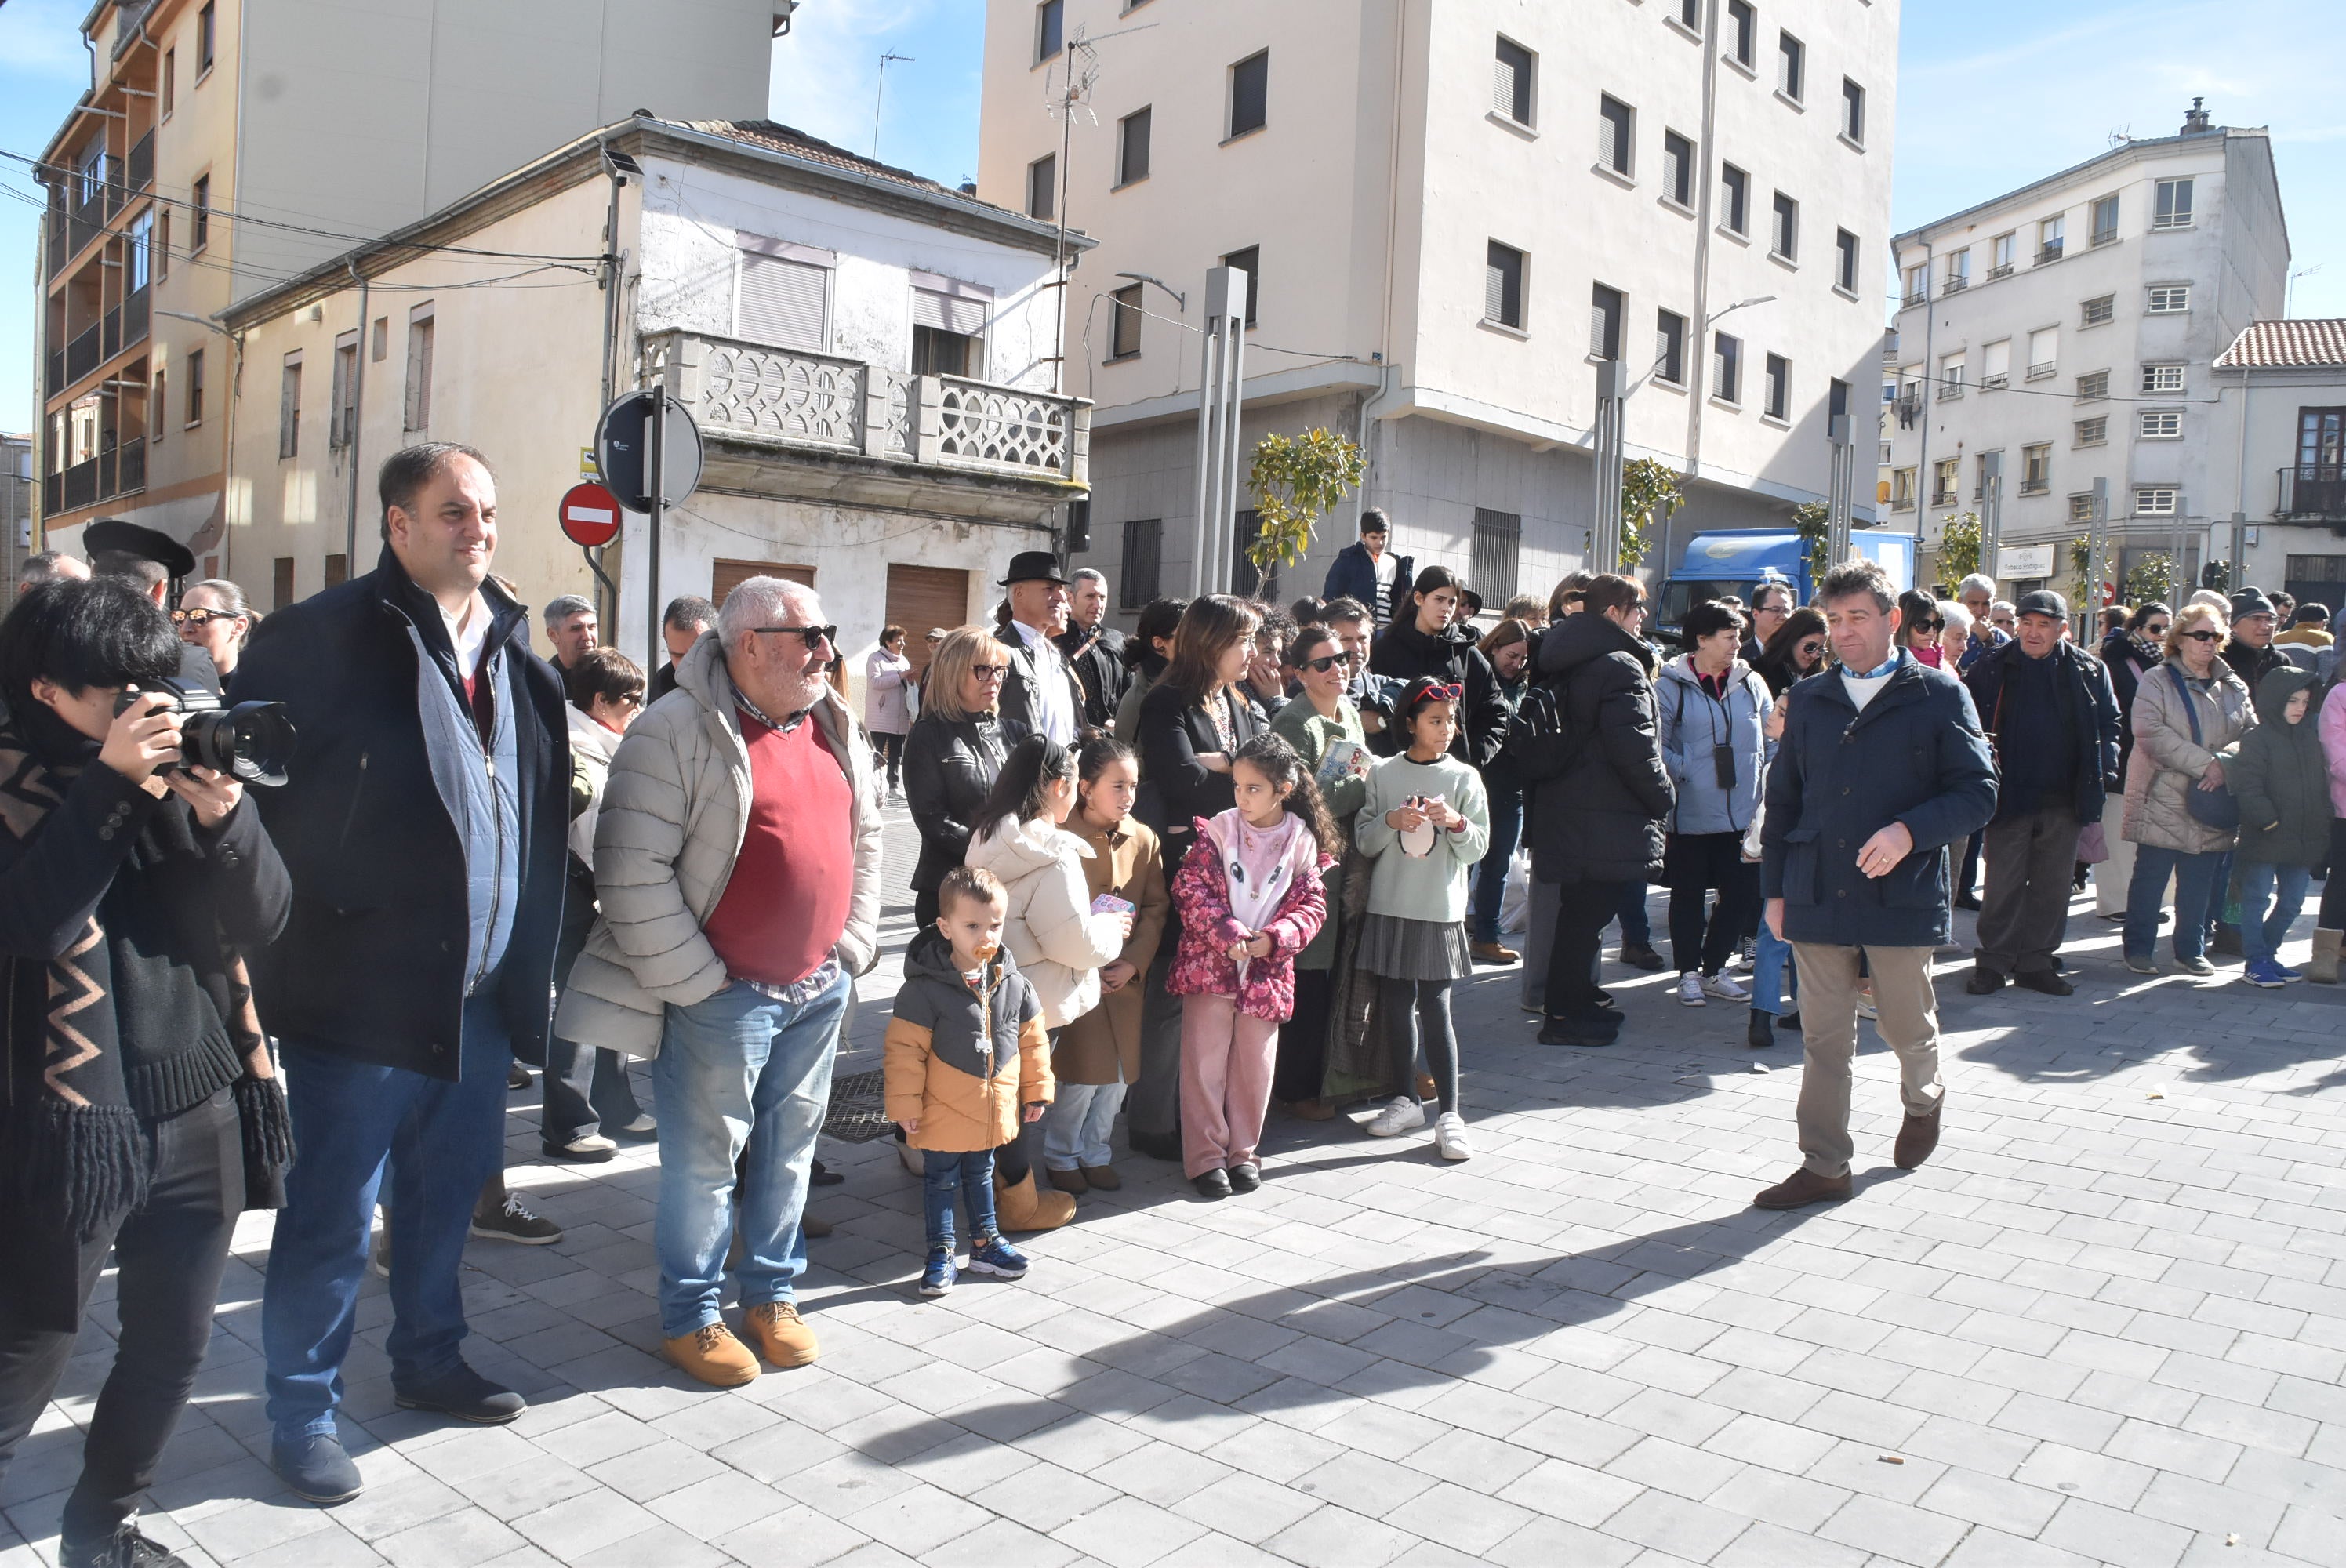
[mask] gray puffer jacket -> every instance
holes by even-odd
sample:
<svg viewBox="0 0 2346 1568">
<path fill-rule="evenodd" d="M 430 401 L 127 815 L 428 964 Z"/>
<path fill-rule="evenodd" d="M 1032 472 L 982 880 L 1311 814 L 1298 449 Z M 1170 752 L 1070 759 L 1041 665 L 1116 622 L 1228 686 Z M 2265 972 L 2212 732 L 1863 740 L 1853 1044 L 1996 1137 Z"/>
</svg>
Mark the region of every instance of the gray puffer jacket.
<svg viewBox="0 0 2346 1568">
<path fill-rule="evenodd" d="M 1681 836 L 1744 831 L 1759 808 L 1766 764 L 1765 729 L 1774 702 L 1764 680 L 1739 658 L 1730 667 L 1723 702 L 1702 687 L 1688 654 L 1666 663 L 1655 681 L 1655 697 L 1663 761 L 1677 789 L 1671 830 Z M 1735 778 L 1732 788 L 1721 785 L 1713 748 L 1728 746 L 1733 753 Z"/>
<path fill-rule="evenodd" d="M 595 833 L 595 871 L 601 912 L 571 973 L 557 1013 L 556 1030 L 564 1038 L 645 1058 L 658 1055 L 666 1007 L 702 1002 L 729 983 L 725 966 L 701 928 L 723 895 L 741 844 L 751 789 L 749 762 L 719 642 L 712 633 L 695 644 L 678 667 L 678 685 L 633 723 L 613 759 Z M 851 975 L 868 972 L 875 959 L 881 868 L 882 814 L 874 791 L 871 747 L 836 691 L 827 687 L 811 716 L 847 771 L 852 797 L 853 884 L 846 923 L 834 955 Z"/>
<path fill-rule="evenodd" d="M 2136 744 L 2127 759 L 2122 836 L 2129 841 L 2195 854 L 2224 851 L 2234 847 L 2236 833 L 2206 826 L 2189 815 L 2186 793 L 2197 786 L 2209 761 L 2230 757 L 2241 738 L 2258 722 L 2249 687 L 2218 657 L 2205 681 L 2189 678 L 2178 658 L 2147 673 L 2137 687 L 2131 718 Z M 2200 738 L 2195 742 L 2190 718 L 2196 710 Z M 2190 693 L 2188 709 L 2176 677 Z"/>
</svg>

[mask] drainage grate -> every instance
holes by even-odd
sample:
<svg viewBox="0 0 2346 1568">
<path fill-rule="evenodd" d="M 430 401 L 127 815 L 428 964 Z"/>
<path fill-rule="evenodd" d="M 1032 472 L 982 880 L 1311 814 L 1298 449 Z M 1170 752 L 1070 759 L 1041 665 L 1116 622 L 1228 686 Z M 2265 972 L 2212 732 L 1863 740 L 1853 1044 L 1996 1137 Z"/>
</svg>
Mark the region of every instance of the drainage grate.
<svg viewBox="0 0 2346 1568">
<path fill-rule="evenodd" d="M 827 1135 L 843 1142 L 857 1143 L 871 1141 L 890 1135 L 892 1125 L 884 1116 L 883 1071 L 876 1070 L 833 1080 L 823 1131 Z"/>
</svg>

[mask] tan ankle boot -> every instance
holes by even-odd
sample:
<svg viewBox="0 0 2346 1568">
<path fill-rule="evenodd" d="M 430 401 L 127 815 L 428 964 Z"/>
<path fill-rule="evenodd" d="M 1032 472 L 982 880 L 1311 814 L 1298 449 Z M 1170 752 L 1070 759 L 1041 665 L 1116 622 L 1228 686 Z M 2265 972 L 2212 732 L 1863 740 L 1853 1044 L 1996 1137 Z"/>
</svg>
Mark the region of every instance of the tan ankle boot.
<svg viewBox="0 0 2346 1568">
<path fill-rule="evenodd" d="M 2327 984 L 2339 984 L 2341 940 L 2346 938 L 2346 932 L 2317 928 L 2312 936 L 2311 958 L 2306 972 L 2308 981 Z M 2346 868 L 2341 868 L 2341 874 L 2346 874 Z"/>
<path fill-rule="evenodd" d="M 750 1308 L 744 1318 L 745 1327 L 762 1357 L 776 1367 L 791 1369 L 806 1366 L 816 1359 L 820 1349 L 814 1331 L 802 1320 L 792 1302 L 778 1301 Z"/>
<path fill-rule="evenodd" d="M 760 1373 L 756 1359 L 723 1322 L 706 1325 L 693 1334 L 666 1340 L 668 1356 L 677 1366 L 702 1382 L 719 1388 L 737 1387 L 754 1380 Z"/>
<path fill-rule="evenodd" d="M 1076 1211 L 1076 1198 L 1060 1191 L 1039 1192 L 1031 1168 L 1021 1183 L 1006 1186 L 997 1173 L 995 1179 L 996 1220 L 999 1230 L 1009 1233 L 1028 1233 L 1058 1228 L 1070 1221 Z"/>
</svg>

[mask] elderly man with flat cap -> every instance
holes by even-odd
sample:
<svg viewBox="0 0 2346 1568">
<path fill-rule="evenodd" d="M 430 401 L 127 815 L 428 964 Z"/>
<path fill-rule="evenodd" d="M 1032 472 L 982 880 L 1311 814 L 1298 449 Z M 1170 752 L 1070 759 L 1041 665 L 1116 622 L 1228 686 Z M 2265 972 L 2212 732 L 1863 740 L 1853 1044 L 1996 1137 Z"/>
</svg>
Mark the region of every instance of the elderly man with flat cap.
<svg viewBox="0 0 2346 1568">
<path fill-rule="evenodd" d="M 178 581 L 194 575 L 197 561 L 187 546 L 161 531 L 117 519 L 93 520 L 84 531 L 84 542 L 93 576 L 124 581 L 148 596 L 168 614 L 177 602 L 175 590 Z M 183 644 L 178 677 L 218 694 L 224 685 L 209 655 L 199 647 Z"/>
<path fill-rule="evenodd" d="M 1055 641 L 1068 628 L 1071 603 L 1070 586 L 1055 555 L 1046 550 L 1015 553 L 1001 585 L 1008 594 L 998 621 L 996 637 L 1010 651 L 1009 668 L 999 700 L 999 713 L 1004 719 L 1018 721 L 1062 746 L 1074 746 L 1084 725 L 1085 696 L 1081 683 Z"/>
</svg>

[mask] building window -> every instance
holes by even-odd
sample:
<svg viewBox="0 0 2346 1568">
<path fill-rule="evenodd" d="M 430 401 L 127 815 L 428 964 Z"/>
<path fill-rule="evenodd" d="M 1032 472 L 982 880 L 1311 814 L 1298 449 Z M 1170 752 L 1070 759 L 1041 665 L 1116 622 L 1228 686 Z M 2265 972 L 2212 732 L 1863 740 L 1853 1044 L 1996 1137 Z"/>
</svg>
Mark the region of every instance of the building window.
<svg viewBox="0 0 2346 1568">
<path fill-rule="evenodd" d="M 1941 401 L 1947 401 L 1961 398 L 1964 392 L 1966 385 L 1967 361 L 1965 354 L 1959 352 L 1941 357 L 1938 396 Z"/>
<path fill-rule="evenodd" d="M 1779 91 L 1796 103 L 1804 97 L 1805 46 L 1790 33 L 1780 30 L 1780 70 Z"/>
<path fill-rule="evenodd" d="M 2097 247 L 2116 242 L 2117 235 L 2120 197 L 2114 193 L 2096 199 L 2092 205 L 2089 246 Z"/>
<path fill-rule="evenodd" d="M 2148 290 L 2147 308 L 2148 314 L 2186 313 L 2190 310 L 2190 287 L 2187 284 L 2152 286 Z"/>
<path fill-rule="evenodd" d="M 2178 393 L 2185 390 L 2185 366 L 2178 362 L 2146 363 L 2142 368 L 2140 392 L 2152 394 Z"/>
<path fill-rule="evenodd" d="M 2075 422 L 2073 444 L 2077 447 L 2099 446 L 2106 443 L 2107 437 L 2107 416 L 2097 416 L 2094 418 Z"/>
<path fill-rule="evenodd" d="M 373 323 L 371 336 L 369 356 L 371 362 L 381 362 L 387 357 L 388 317 L 377 317 Z"/>
<path fill-rule="evenodd" d="M 1983 391 L 2005 386 L 2008 382 L 2011 348 L 2011 341 L 2007 338 L 1986 343 L 1984 347 L 1980 385 Z"/>
<path fill-rule="evenodd" d="M 301 354 L 297 351 L 285 355 L 280 376 L 280 459 L 291 459 L 298 456 L 301 375 Z"/>
<path fill-rule="evenodd" d="M 1953 252 L 1946 257 L 1943 271 L 1944 275 L 1943 292 L 1946 295 L 1953 295 L 1968 289 L 1970 281 L 1970 250 L 1966 249 Z"/>
<path fill-rule="evenodd" d="M 1280 566 L 1275 561 L 1268 569 L 1258 566 L 1248 552 L 1260 534 L 1260 510 L 1250 508 L 1236 512 L 1232 543 L 1231 591 L 1239 597 L 1273 601 L 1280 597 Z"/>
<path fill-rule="evenodd" d="M 199 9 L 197 24 L 197 71 L 199 83 L 214 65 L 217 34 L 216 5 L 208 3 Z"/>
<path fill-rule="evenodd" d="M 352 445 L 357 414 L 358 356 L 357 334 L 353 331 L 340 334 L 336 340 L 332 365 L 329 443 L 330 450 L 346 448 Z"/>
<path fill-rule="evenodd" d="M 2102 371 L 2081 375 L 2076 380 L 2076 401 L 2080 402 L 2101 401 L 2109 396 L 2109 372 Z"/>
<path fill-rule="evenodd" d="M 1060 55 L 1063 46 L 1064 20 L 1064 0 L 1045 0 L 1035 9 L 1035 63 L 1038 64 Z"/>
<path fill-rule="evenodd" d="M 201 424 L 204 414 L 204 350 L 193 350 L 186 355 L 183 375 L 185 405 L 184 423 L 190 427 Z"/>
<path fill-rule="evenodd" d="M 1230 66 L 1229 137 L 1233 138 L 1259 129 L 1267 125 L 1268 51 L 1260 52 Z"/>
<path fill-rule="evenodd" d="M 1486 604 L 1497 609 L 1517 594 L 1522 548 L 1520 514 L 1478 507 L 1474 511 L 1469 579 Z"/>
<path fill-rule="evenodd" d="M 1666 131 L 1663 139 L 1662 187 L 1664 199 L 1684 208 L 1691 208 L 1695 163 L 1694 146 L 1690 140 L 1678 133 Z"/>
<path fill-rule="evenodd" d="M 1798 202 L 1779 190 L 1773 196 L 1773 229 L 1771 241 L 1771 253 L 1786 260 L 1796 260 L 1798 241 Z"/>
<path fill-rule="evenodd" d="M 1904 275 L 1904 303 L 1909 306 L 1921 305 L 1927 301 L 1930 273 L 1929 264 L 1925 263 L 1907 269 Z"/>
<path fill-rule="evenodd" d="M 2052 449 L 2050 443 L 2027 444 L 2022 448 L 2022 470 L 2019 492 L 2023 496 L 2043 494 L 2049 493 L 2050 453 Z"/>
<path fill-rule="evenodd" d="M 1764 392 L 1763 412 L 1769 417 L 1781 421 L 1789 419 L 1790 396 L 1790 366 L 1789 360 L 1776 353 L 1768 353 L 1764 360 Z"/>
<path fill-rule="evenodd" d="M 2094 516 L 2095 500 L 2091 492 L 2071 493 L 2068 498 L 2068 520 L 2072 522 L 2090 522 Z"/>
<path fill-rule="evenodd" d="M 1133 519 L 1124 523 L 1119 591 L 1121 608 L 1137 609 L 1159 596 L 1161 568 L 1162 519 Z"/>
<path fill-rule="evenodd" d="M 1110 362 L 1136 358 L 1141 353 L 1142 285 L 1135 282 L 1110 294 Z"/>
<path fill-rule="evenodd" d="M 1687 317 L 1667 311 L 1658 311 L 1657 316 L 1657 345 L 1655 377 L 1660 382 L 1682 386 L 1685 382 L 1685 355 L 1688 324 Z"/>
<path fill-rule="evenodd" d="M 1714 333 L 1713 354 L 1713 382 L 1716 397 L 1729 404 L 1740 404 L 1740 360 L 1741 345 L 1739 340 L 1723 332 Z"/>
<path fill-rule="evenodd" d="M 2328 473 L 2307 476 L 2337 478 L 2341 465 L 2346 463 L 2346 408 L 2309 406 L 2300 408 L 2298 463 L 2302 466 L 2329 470 Z"/>
<path fill-rule="evenodd" d="M 1600 166 L 1620 175 L 1630 176 L 1633 171 L 1634 134 L 1634 111 L 1627 105 L 1609 96 L 1601 95 L 1598 156 Z"/>
<path fill-rule="evenodd" d="M 1859 240 L 1856 235 L 1845 229 L 1839 229 L 1836 235 L 1837 260 L 1836 285 L 1845 292 L 1855 294 L 1859 290 Z"/>
<path fill-rule="evenodd" d="M 126 292 L 134 294 L 148 286 L 151 280 L 155 219 L 155 210 L 150 207 L 135 219 L 128 231 L 126 250 Z"/>
<path fill-rule="evenodd" d="M 1749 179 L 1746 171 L 1732 165 L 1723 164 L 1721 173 L 1724 201 L 1724 225 L 1729 232 L 1740 236 L 1749 234 Z"/>
<path fill-rule="evenodd" d="M 168 120 L 174 111 L 176 99 L 176 48 L 164 50 L 158 76 L 159 103 L 159 118 Z"/>
<path fill-rule="evenodd" d="M 153 374 L 149 396 L 153 413 L 149 439 L 150 444 L 162 444 L 168 422 L 168 402 L 167 372 L 158 366 Z"/>
<path fill-rule="evenodd" d="M 1698 34 L 1701 26 L 1703 0 L 1680 0 L 1678 19 L 1681 26 Z"/>
<path fill-rule="evenodd" d="M 1949 506 L 1957 504 L 1960 497 L 1960 459 L 1949 458 L 1934 462 L 1932 504 L 1935 506 Z"/>
<path fill-rule="evenodd" d="M 2028 356 L 2026 363 L 2026 378 L 2031 381 L 2047 378 L 2055 374 L 2057 359 L 2057 329 L 2045 328 L 2031 331 L 2028 339 Z"/>
<path fill-rule="evenodd" d="M 1912 468 L 1901 468 L 1892 470 L 1891 504 L 1892 511 L 1912 511 L 1915 505 L 1915 470 Z"/>
<path fill-rule="evenodd" d="M 991 292 L 974 286 L 936 279 L 933 286 L 915 286 L 913 290 L 913 373 L 981 378 L 984 375 L 984 336 L 992 308 Z"/>
<path fill-rule="evenodd" d="M 1484 321 L 1519 331 L 1524 329 L 1524 281 L 1525 253 L 1494 240 L 1487 244 Z"/>
<path fill-rule="evenodd" d="M 2155 229 L 2170 229 L 2190 228 L 2193 220 L 2193 179 L 2188 178 L 2157 180 L 2155 188 L 2155 212 L 2151 227 Z"/>
<path fill-rule="evenodd" d="M 828 303 L 831 268 L 795 257 L 744 248 L 740 250 L 735 337 L 776 347 L 821 352 L 828 347 Z"/>
<path fill-rule="evenodd" d="M 1865 89 L 1853 80 L 1845 76 L 1842 87 L 1843 121 L 1841 134 L 1851 141 L 1862 146 L 1864 139 L 1865 108 Z"/>
<path fill-rule="evenodd" d="M 1728 14 L 1731 35 L 1731 57 L 1748 69 L 1756 66 L 1756 11 L 1749 0 L 1729 0 Z"/>
<path fill-rule="evenodd" d="M 2165 486 L 2138 487 L 2134 493 L 2134 514 L 2144 516 L 2167 516 L 2176 514 L 2179 509 L 2179 493 L 2176 488 Z"/>
<path fill-rule="evenodd" d="M 2113 293 L 2086 300 L 2081 302 L 2081 324 L 2086 328 L 2111 322 L 2115 314 L 2115 297 Z"/>
<path fill-rule="evenodd" d="M 1493 111 L 1516 123 L 1527 127 L 1534 125 L 1535 58 L 1533 52 L 1502 36 L 1495 40 Z"/>
<path fill-rule="evenodd" d="M 1991 263 L 1988 277 L 1991 280 L 2010 275 L 2014 270 L 2016 253 L 2016 233 L 2007 233 L 1994 238 L 1991 242 Z"/>
<path fill-rule="evenodd" d="M 155 254 L 155 275 L 158 280 L 168 278 L 169 270 L 171 212 L 167 209 L 161 212 L 158 221 Z"/>
<path fill-rule="evenodd" d="M 430 423 L 434 330 L 434 307 L 428 303 L 415 308 L 411 313 L 402 428 L 410 433 L 427 430 Z"/>
<path fill-rule="evenodd" d="M 1245 273 L 1247 277 L 1245 307 L 1243 316 L 1244 325 L 1250 328 L 1257 325 L 1261 278 L 1260 246 L 1252 246 L 1223 255 L 1221 264 Z"/>
<path fill-rule="evenodd" d="M 2038 266 L 2059 260 L 2064 255 L 2066 218 L 2062 214 L 2040 220 L 2038 227 L 2039 248 L 2036 259 Z"/>
<path fill-rule="evenodd" d="M 2182 413 L 2178 411 L 2144 411 L 2138 416 L 2138 438 L 2146 440 L 2177 439 L 2180 438 Z"/>
<path fill-rule="evenodd" d="M 1593 286 L 1588 352 L 1592 358 L 1611 361 L 1620 358 L 1622 320 L 1627 300 L 1621 291 L 1598 283 Z"/>
<path fill-rule="evenodd" d="M 209 177 L 206 175 L 195 178 L 191 189 L 191 228 L 189 251 L 191 255 L 199 253 L 207 248 L 209 239 Z"/>
<path fill-rule="evenodd" d="M 1146 179 L 1149 176 L 1152 109 L 1145 107 L 1126 117 L 1119 122 L 1117 184 L 1120 187 Z"/>
<path fill-rule="evenodd" d="M 1056 158 L 1055 153 L 1037 159 L 1028 166 L 1025 210 L 1028 217 L 1044 221 L 1053 221 L 1056 215 Z"/>
</svg>

